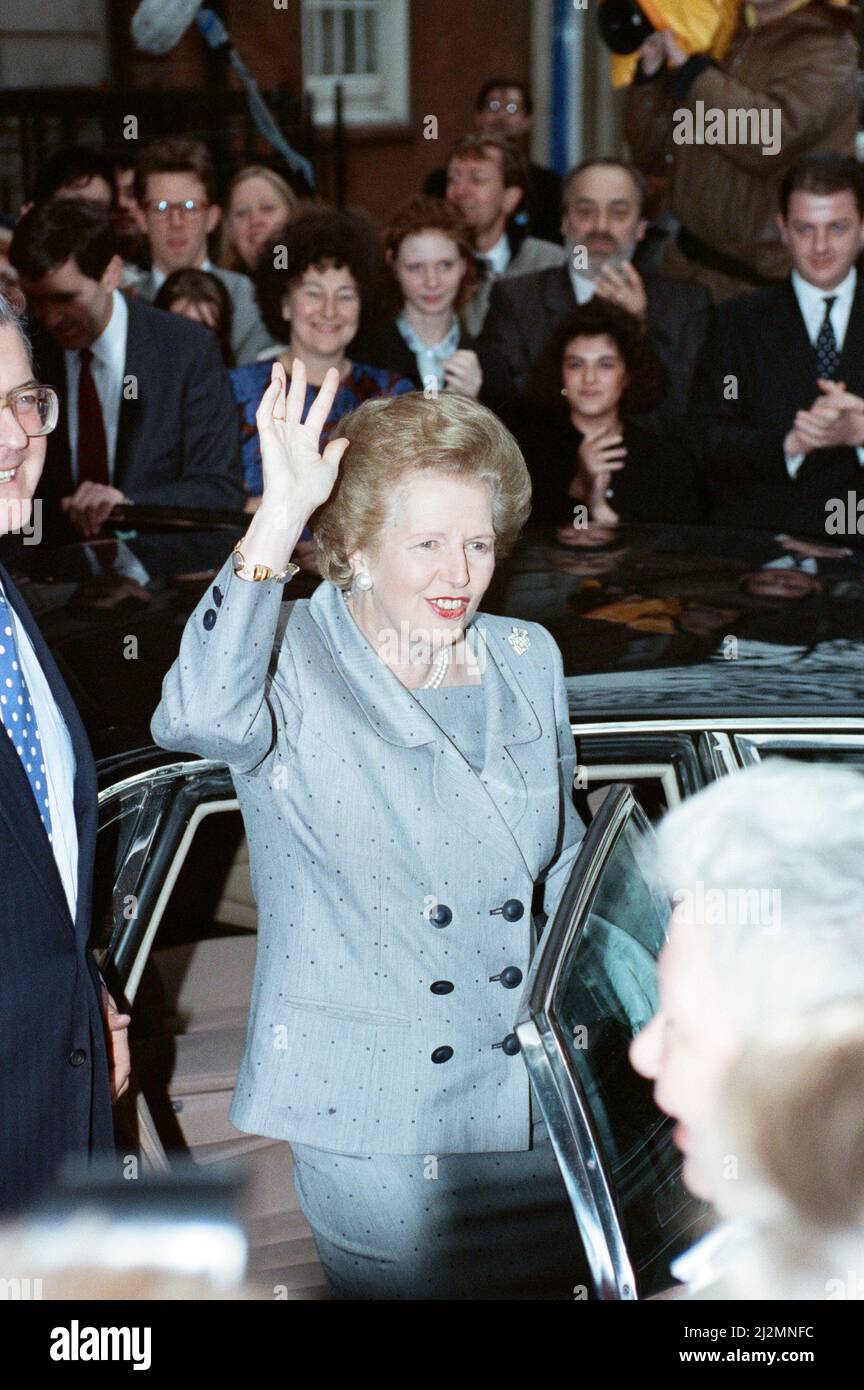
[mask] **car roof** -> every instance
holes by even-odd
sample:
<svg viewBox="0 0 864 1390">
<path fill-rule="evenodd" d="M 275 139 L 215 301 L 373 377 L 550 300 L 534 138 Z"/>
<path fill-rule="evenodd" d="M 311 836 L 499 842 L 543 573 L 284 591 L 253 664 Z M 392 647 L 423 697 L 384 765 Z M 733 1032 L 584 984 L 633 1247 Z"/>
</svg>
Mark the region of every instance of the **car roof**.
<svg viewBox="0 0 864 1390">
<path fill-rule="evenodd" d="M 718 721 L 768 717 L 861 718 L 864 707 L 864 551 L 830 541 L 777 537 L 769 532 L 660 525 L 594 529 L 574 534 L 577 544 L 558 546 L 540 534 L 528 535 L 496 576 L 484 607 L 519 618 L 537 620 L 549 629 L 561 648 L 572 716 L 579 721 Z"/>
<path fill-rule="evenodd" d="M 860 719 L 864 703 L 864 551 L 826 541 L 789 540 L 764 532 L 701 527 L 622 526 L 573 532 L 574 544 L 558 545 L 543 533 L 527 531 L 507 560 L 500 562 L 481 607 L 487 611 L 544 624 L 561 648 L 573 719 L 584 723 L 700 720 L 709 723 L 744 718 Z M 3 559 L 19 582 L 76 699 L 97 756 L 118 756 L 150 745 L 149 722 L 160 696 L 162 679 L 177 654 L 183 626 L 244 529 L 238 518 L 235 524 L 197 530 L 157 527 L 127 539 L 123 549 L 143 566 L 146 585 L 132 577 L 94 575 L 96 546 L 4 545 Z M 308 597 L 319 580 L 301 572 L 286 592 L 292 598 Z"/>
</svg>

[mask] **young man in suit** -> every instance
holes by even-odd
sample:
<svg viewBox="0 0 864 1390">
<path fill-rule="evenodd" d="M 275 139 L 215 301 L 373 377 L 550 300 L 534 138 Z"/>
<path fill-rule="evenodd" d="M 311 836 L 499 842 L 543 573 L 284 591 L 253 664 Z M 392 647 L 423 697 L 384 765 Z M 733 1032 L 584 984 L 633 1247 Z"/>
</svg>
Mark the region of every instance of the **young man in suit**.
<svg viewBox="0 0 864 1390">
<path fill-rule="evenodd" d="M 825 535 L 828 503 L 864 486 L 864 294 L 855 265 L 864 244 L 864 179 L 855 158 L 836 155 L 812 155 L 797 163 L 782 184 L 779 229 L 794 266 L 790 279 L 719 305 L 697 369 L 692 404 L 693 434 L 699 446 L 712 502 L 711 518 L 718 524 L 758 526 Z"/>
<path fill-rule="evenodd" d="M 80 534 L 95 536 L 115 505 L 125 502 L 195 508 L 243 508 L 244 498 L 239 448 L 239 419 L 216 339 L 206 328 L 124 296 L 119 290 L 122 268 L 109 212 L 82 202 L 58 200 L 34 207 L 17 225 L 10 251 L 31 311 L 46 334 L 36 347 L 42 377 L 59 391 L 66 405 L 59 429 L 50 439 L 43 497 L 49 509 L 46 524 L 61 508 Z"/>
<path fill-rule="evenodd" d="M 23 1210 L 52 1180 L 63 1159 L 113 1153 L 111 1101 L 127 1088 L 129 1074 L 128 1015 L 120 1015 L 97 971 L 88 943 L 91 926 L 91 889 L 97 825 L 96 772 L 84 730 L 64 682 L 34 621 L 5 568 L 0 566 L 0 1005 L 0 1212 L 8 1216 Z M 0 535 L 29 529 L 46 452 L 46 435 L 57 419 L 57 394 L 38 385 L 19 320 L 0 295 Z"/>
<path fill-rule="evenodd" d="M 222 212 L 216 200 L 216 176 L 208 150 L 201 142 L 174 136 L 150 145 L 143 153 L 136 169 L 134 188 L 142 229 L 146 234 L 152 258 L 152 269 L 142 275 L 134 286 L 134 294 L 152 302 L 167 277 L 175 270 L 186 268 L 204 269 L 222 280 L 232 302 L 232 347 L 238 367 L 254 361 L 274 345 L 255 302 L 253 286 L 249 277 L 212 264 L 208 256 L 208 239 L 218 225 Z"/>
<path fill-rule="evenodd" d="M 645 188 L 639 173 L 616 159 L 589 160 L 570 171 L 563 185 L 562 231 L 565 238 L 566 262 L 495 284 L 478 348 L 489 402 L 506 414 L 509 402 L 525 393 L 530 371 L 562 318 L 597 294 L 640 318 L 666 369 L 670 387 L 667 401 L 656 415 L 658 424 L 679 425 L 685 420 L 693 361 L 703 340 L 710 300 L 705 288 L 655 274 L 640 276 L 631 263 L 636 247 L 644 235 Z"/>
<path fill-rule="evenodd" d="M 635 164 L 645 173 L 663 176 L 668 184 L 668 210 L 678 225 L 677 236 L 668 242 L 664 263 L 666 273 L 700 280 L 718 303 L 789 275 L 789 258 L 775 223 L 778 189 L 791 161 L 811 152 L 854 154 L 860 114 L 858 15 L 845 0 L 752 0 L 740 5 L 728 49 L 722 58 L 683 51 L 670 29 L 652 31 L 642 47 L 638 73 L 626 96 L 625 133 Z M 721 131 L 695 130 L 699 117 L 716 120 L 719 112 Z M 746 137 L 726 124 L 745 121 Z"/>
<path fill-rule="evenodd" d="M 475 337 L 482 329 L 493 283 L 502 277 L 512 277 L 563 264 L 564 252 L 560 246 L 528 235 L 512 220 L 523 202 L 528 179 L 527 162 L 516 148 L 500 136 L 483 133 L 462 137 L 453 148 L 447 170 L 447 199 L 474 233 L 479 268 L 483 273 L 480 284 L 461 314 L 466 328 Z"/>
</svg>

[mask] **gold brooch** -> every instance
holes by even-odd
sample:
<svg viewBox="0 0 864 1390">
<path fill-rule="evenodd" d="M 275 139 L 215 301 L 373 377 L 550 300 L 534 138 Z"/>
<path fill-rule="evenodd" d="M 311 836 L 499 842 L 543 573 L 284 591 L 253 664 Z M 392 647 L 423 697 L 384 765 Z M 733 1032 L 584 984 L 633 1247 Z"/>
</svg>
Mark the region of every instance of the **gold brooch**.
<svg viewBox="0 0 864 1390">
<path fill-rule="evenodd" d="M 507 640 L 517 654 L 522 655 L 528 648 L 530 644 L 530 638 L 527 629 L 513 625 Z"/>
</svg>

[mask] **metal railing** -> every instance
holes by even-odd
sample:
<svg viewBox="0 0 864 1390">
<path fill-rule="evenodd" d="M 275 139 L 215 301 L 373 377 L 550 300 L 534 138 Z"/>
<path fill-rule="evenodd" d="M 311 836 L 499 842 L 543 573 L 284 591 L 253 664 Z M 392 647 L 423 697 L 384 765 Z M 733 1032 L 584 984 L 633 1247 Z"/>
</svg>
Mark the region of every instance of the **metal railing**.
<svg viewBox="0 0 864 1390">
<path fill-rule="evenodd" d="M 171 134 L 185 134 L 206 141 L 222 177 L 227 178 L 234 169 L 261 158 L 271 162 L 275 153 L 258 132 L 247 109 L 245 95 L 241 90 L 212 87 L 204 90 L 159 88 L 104 90 L 51 87 L 0 90 L 0 207 L 14 212 L 29 191 L 44 159 L 61 146 L 78 142 L 112 150 L 128 145 L 136 153 L 149 141 Z M 311 97 L 300 98 L 286 86 L 262 93 L 290 144 L 312 162 L 317 174 L 322 158 L 331 182 L 345 182 L 338 170 L 344 158 L 343 142 L 339 138 L 324 152 L 316 138 Z"/>
</svg>

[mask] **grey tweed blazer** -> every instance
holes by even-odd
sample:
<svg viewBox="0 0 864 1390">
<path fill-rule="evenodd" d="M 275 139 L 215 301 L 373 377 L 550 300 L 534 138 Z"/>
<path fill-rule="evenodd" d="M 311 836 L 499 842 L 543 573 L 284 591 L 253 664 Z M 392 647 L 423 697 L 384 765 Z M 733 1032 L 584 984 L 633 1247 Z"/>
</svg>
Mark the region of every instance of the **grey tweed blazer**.
<svg viewBox="0 0 864 1390">
<path fill-rule="evenodd" d="M 478 614 L 473 625 L 485 662 L 486 763 L 478 774 L 365 641 L 334 584 L 324 581 L 311 598 L 282 605 L 282 587 L 239 580 L 228 562 L 190 618 L 151 726 L 157 744 L 224 760 L 231 769 L 246 825 L 258 915 L 258 950 L 246 1047 L 230 1114 L 240 1130 L 350 1153 L 439 1153 L 526 1149 L 530 1141 L 529 1080 L 522 1058 L 497 1045 L 510 1036 L 533 946 L 532 892 L 541 883 L 546 912 L 553 912 L 584 830 L 570 798 L 576 761 L 559 650 L 544 627 L 520 622 L 529 642 L 520 655 L 511 619 Z"/>
</svg>

